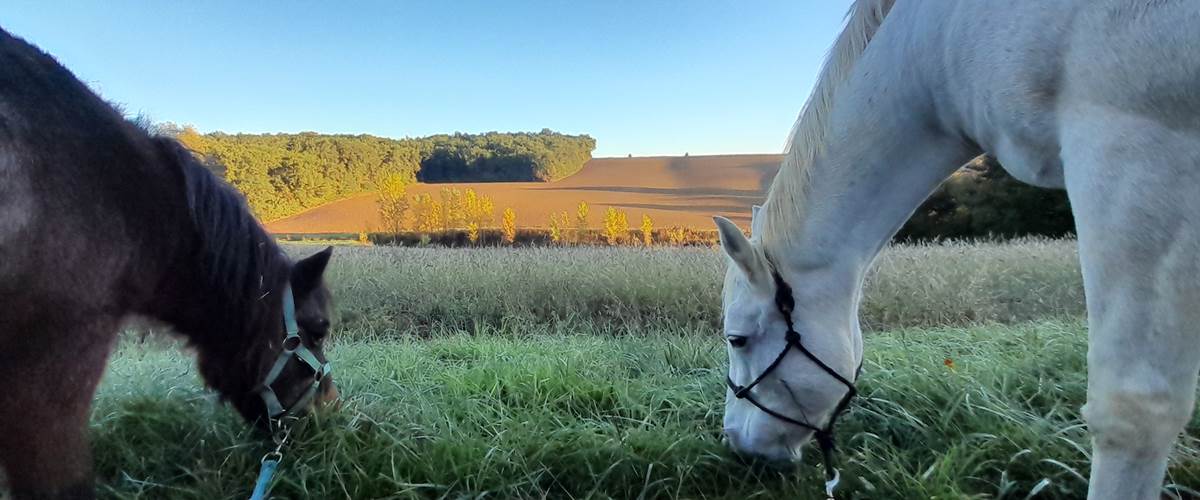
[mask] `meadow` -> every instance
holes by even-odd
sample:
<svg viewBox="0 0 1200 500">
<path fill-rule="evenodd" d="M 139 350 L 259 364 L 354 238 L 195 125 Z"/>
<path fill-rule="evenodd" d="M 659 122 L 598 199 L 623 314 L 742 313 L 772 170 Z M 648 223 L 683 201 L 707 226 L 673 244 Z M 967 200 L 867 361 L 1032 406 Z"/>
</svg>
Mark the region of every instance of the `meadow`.
<svg viewBox="0 0 1200 500">
<path fill-rule="evenodd" d="M 720 333 L 719 277 L 725 265 L 718 250 L 703 248 L 436 248 L 338 247 L 328 277 L 337 301 L 337 324 L 330 352 L 344 400 L 341 409 L 321 411 L 295 429 L 273 492 L 279 498 L 805 498 L 820 492 L 819 454 L 811 448 L 797 468 L 781 471 L 739 461 L 720 444 L 726 354 Z M 867 352 L 858 402 L 839 424 L 844 498 L 1081 498 L 1086 492 L 1088 439 L 1078 411 L 1085 398 L 1085 337 L 1081 284 L 1072 241 L 1027 240 L 1010 243 L 934 244 L 889 247 L 868 282 L 863 309 Z M 246 498 L 267 446 L 199 384 L 192 360 L 171 341 L 126 338 L 119 346 L 97 397 L 92 426 L 100 493 L 104 498 Z M 1166 493 L 1200 497 L 1200 424 L 1193 423 L 1173 455 Z M 292 245 L 288 250 L 300 256 L 317 248 Z"/>
</svg>

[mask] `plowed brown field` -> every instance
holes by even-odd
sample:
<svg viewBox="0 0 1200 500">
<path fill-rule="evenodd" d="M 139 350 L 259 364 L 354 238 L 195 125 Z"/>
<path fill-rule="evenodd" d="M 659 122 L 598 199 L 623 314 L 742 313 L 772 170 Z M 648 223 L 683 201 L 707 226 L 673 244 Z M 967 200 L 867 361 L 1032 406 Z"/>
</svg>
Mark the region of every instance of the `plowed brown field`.
<svg viewBox="0 0 1200 500">
<path fill-rule="evenodd" d="M 512 208 L 517 215 L 517 226 L 529 228 L 547 226 L 551 213 L 566 211 L 573 217 L 580 200 L 590 205 L 589 219 L 594 227 L 600 227 L 604 211 L 610 207 L 626 212 L 631 226 L 639 226 L 643 214 L 649 215 L 657 228 L 680 226 L 706 230 L 712 227 L 711 215 L 723 215 L 744 226 L 748 225 L 751 204 L 760 203 L 782 160 L 782 155 L 723 155 L 714 156 L 615 158 L 600 158 L 589 161 L 578 174 L 556 182 L 472 183 L 450 184 L 416 184 L 409 187 L 408 194 L 431 193 L 435 195 L 444 187 L 475 190 L 479 195 L 492 197 L 498 215 L 506 208 Z M 380 230 L 382 225 L 378 217 L 375 194 L 364 194 L 311 209 L 296 215 L 268 223 L 266 228 L 273 233 L 345 233 Z"/>
</svg>

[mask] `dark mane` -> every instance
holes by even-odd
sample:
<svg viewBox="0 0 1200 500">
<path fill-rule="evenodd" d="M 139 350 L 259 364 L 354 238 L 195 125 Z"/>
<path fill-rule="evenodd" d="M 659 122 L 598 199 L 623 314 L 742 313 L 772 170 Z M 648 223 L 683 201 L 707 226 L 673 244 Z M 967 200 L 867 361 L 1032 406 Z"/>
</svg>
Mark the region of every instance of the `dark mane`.
<svg viewBox="0 0 1200 500">
<path fill-rule="evenodd" d="M 258 290 L 270 290 L 271 284 L 264 279 L 280 269 L 273 265 L 281 262 L 283 256 L 279 248 L 253 217 L 243 196 L 201 164 L 187 149 L 174 140 L 160 139 L 178 159 L 183 176 L 189 214 L 200 240 L 208 285 L 239 295 Z"/>
<path fill-rule="evenodd" d="M 218 178 L 178 141 L 168 138 L 155 138 L 163 154 L 178 168 L 186 203 L 186 221 L 193 236 L 189 245 L 181 250 L 182 265 L 191 270 L 178 278 L 173 287 L 193 288 L 188 297 L 175 298 L 174 303 L 191 301 L 191 307 L 183 307 L 184 314 L 172 322 L 198 351 L 199 368 L 207 384 L 220 392 L 223 400 L 229 401 L 245 414 L 259 403 L 250 391 L 267 363 L 263 353 L 276 343 L 273 336 L 282 334 L 278 314 L 283 287 L 292 264 L 252 215 L 242 195 Z"/>
</svg>

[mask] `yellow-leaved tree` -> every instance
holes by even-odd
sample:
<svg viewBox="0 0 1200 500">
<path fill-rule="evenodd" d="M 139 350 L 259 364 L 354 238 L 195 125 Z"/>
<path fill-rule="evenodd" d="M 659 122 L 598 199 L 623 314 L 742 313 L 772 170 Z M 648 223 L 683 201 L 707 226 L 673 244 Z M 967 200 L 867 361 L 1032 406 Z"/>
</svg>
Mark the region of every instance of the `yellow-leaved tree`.
<svg viewBox="0 0 1200 500">
<path fill-rule="evenodd" d="M 511 244 L 515 243 L 516 233 L 516 216 L 515 211 L 511 208 L 507 208 L 503 211 L 502 220 L 502 228 L 503 238 L 506 243 Z"/>
<path fill-rule="evenodd" d="M 416 208 L 417 216 L 416 230 L 427 233 L 439 230 L 442 226 L 442 210 L 441 203 L 430 195 L 426 193 L 417 196 L 414 204 Z"/>
<path fill-rule="evenodd" d="M 667 231 L 668 240 L 672 245 L 679 246 L 683 244 L 686 238 L 686 233 L 684 228 L 676 226 Z"/>
<path fill-rule="evenodd" d="M 465 221 L 464 215 L 462 211 L 463 205 L 463 195 L 460 190 L 453 188 L 442 188 L 440 191 L 441 225 L 441 231 L 447 231 L 462 227 Z"/>
<path fill-rule="evenodd" d="M 653 242 L 653 223 L 651 218 L 645 213 L 642 218 L 641 228 L 642 241 L 645 246 L 651 246 Z"/>
<path fill-rule="evenodd" d="M 480 229 L 478 223 L 473 221 L 467 223 L 467 233 L 468 239 L 471 244 L 475 244 L 478 243 L 480 233 Z"/>
<path fill-rule="evenodd" d="M 604 231 L 606 240 L 609 245 L 617 245 L 627 235 L 629 228 L 626 214 L 611 207 L 605 211 L 604 224 Z"/>
<path fill-rule="evenodd" d="M 466 219 L 468 224 L 473 223 L 480 228 L 485 228 L 493 224 L 494 214 L 494 205 L 490 197 L 478 195 L 473 189 L 468 188 L 465 192 L 463 199 L 464 206 L 462 210 Z"/>
<path fill-rule="evenodd" d="M 588 220 L 589 208 L 585 201 L 581 201 L 577 207 L 576 222 L 576 239 L 582 242 L 583 234 L 588 228 Z"/>
<path fill-rule="evenodd" d="M 407 187 L 410 182 L 410 176 L 400 173 L 392 173 L 383 177 L 379 183 L 379 189 L 377 203 L 380 219 L 386 231 L 398 234 L 404 230 L 410 206 L 410 202 L 407 196 Z"/>
<path fill-rule="evenodd" d="M 564 211 L 560 213 L 552 213 L 549 218 L 549 225 L 551 241 L 557 244 L 565 243 L 566 232 L 570 222 L 568 212 Z"/>
<path fill-rule="evenodd" d="M 480 230 L 478 214 L 479 206 L 479 198 L 476 192 L 472 188 L 467 188 L 462 196 L 456 199 L 462 205 L 456 211 L 465 223 L 468 239 L 471 244 L 477 243 L 479 239 Z"/>
</svg>

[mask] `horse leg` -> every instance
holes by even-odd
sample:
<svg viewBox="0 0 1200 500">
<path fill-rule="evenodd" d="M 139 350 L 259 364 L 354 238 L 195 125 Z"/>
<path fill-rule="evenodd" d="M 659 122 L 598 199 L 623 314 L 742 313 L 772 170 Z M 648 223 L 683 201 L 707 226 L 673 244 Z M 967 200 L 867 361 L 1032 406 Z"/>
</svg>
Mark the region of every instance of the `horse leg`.
<svg viewBox="0 0 1200 500">
<path fill-rule="evenodd" d="M 1141 116 L 1096 106 L 1078 110 L 1063 131 L 1063 155 L 1067 185 L 1077 224 L 1089 322 L 1088 399 L 1082 411 L 1094 440 L 1089 499 L 1156 499 L 1160 496 L 1169 453 L 1193 411 L 1200 359 L 1200 196 L 1200 134 L 1195 129 L 1167 127 Z"/>
<path fill-rule="evenodd" d="M 0 392 L 0 466 L 4 469 L 14 499 L 94 498 L 91 455 L 86 433 L 92 397 L 103 370 L 117 327 L 116 321 L 108 320 L 72 328 L 60 321 L 46 322 L 36 327 L 6 330 L 25 334 L 20 340 L 11 338 L 0 354 L 0 381 L 4 381 L 4 390 Z"/>
</svg>

